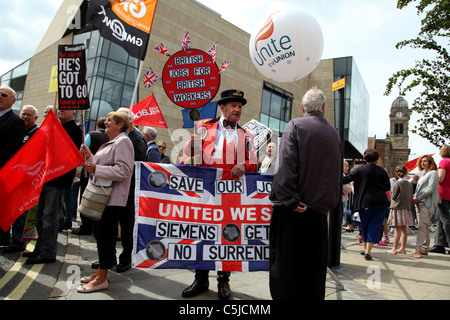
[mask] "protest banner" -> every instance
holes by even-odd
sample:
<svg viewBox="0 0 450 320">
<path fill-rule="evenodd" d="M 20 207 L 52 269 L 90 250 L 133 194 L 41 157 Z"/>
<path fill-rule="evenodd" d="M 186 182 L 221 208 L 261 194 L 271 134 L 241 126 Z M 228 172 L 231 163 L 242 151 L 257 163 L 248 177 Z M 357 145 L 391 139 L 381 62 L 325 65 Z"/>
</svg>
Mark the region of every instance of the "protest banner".
<svg viewBox="0 0 450 320">
<path fill-rule="evenodd" d="M 84 110 L 90 108 L 89 99 L 89 93 L 87 83 L 86 60 L 86 47 L 83 43 L 79 45 L 58 45 L 58 87 L 59 109 L 64 110 Z"/>
<path fill-rule="evenodd" d="M 272 208 L 269 198 L 273 176 L 254 173 L 247 173 L 239 179 L 230 179 L 230 170 L 191 166 L 136 162 L 136 212 L 133 257 L 133 266 L 139 268 L 182 269 L 194 269 L 247 272 L 252 271 L 269 270 L 269 230 Z"/>
</svg>

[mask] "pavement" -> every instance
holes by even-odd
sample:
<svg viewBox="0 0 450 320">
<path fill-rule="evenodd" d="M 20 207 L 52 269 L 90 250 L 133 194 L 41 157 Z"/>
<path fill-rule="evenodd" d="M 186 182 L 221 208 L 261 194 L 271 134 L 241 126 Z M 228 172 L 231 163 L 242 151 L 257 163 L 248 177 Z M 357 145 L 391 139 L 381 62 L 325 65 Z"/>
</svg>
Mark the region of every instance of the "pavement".
<svg viewBox="0 0 450 320">
<path fill-rule="evenodd" d="M 391 255 L 385 252 L 392 249 L 393 234 L 389 234 L 391 243 L 387 246 L 375 246 L 372 251 L 373 261 L 366 261 L 359 251 L 364 247 L 358 241 L 358 233 L 342 233 L 341 264 L 329 270 L 326 282 L 326 301 L 341 300 L 450 300 L 450 255 L 433 253 L 416 260 L 411 253 L 415 246 L 415 231 L 409 231 L 406 254 Z M 194 298 L 187 299 L 181 298 L 181 292 L 192 283 L 195 273 L 191 270 L 167 269 L 131 269 L 123 273 L 115 273 L 115 268 L 110 271 L 110 282 L 108 290 L 87 294 L 81 294 L 76 291 L 80 277 L 91 274 L 96 271 L 91 268 L 91 263 L 98 260 L 96 242 L 93 236 L 79 236 L 66 231 L 62 236 L 60 232 L 59 242 L 67 249 L 57 258 L 64 261 L 49 300 L 184 300 L 188 301 L 203 300 L 217 300 L 217 292 L 215 272 L 210 272 L 210 290 Z M 271 300 L 269 289 L 269 271 L 244 273 L 232 272 L 230 286 L 233 292 L 232 300 Z M 431 244 L 434 243 L 434 233 L 430 233 Z M 121 252 L 120 240 L 117 244 L 117 252 Z"/>
</svg>

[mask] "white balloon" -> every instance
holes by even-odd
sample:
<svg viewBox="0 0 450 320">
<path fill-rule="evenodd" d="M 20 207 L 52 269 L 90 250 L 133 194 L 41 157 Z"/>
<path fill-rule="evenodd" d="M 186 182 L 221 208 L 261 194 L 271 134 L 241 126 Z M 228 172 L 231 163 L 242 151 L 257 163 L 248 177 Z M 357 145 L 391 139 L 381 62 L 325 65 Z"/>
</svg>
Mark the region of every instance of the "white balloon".
<svg viewBox="0 0 450 320">
<path fill-rule="evenodd" d="M 312 72 L 317 66 L 320 61 L 323 51 L 323 34 L 320 26 L 314 17 L 310 14 L 304 11 L 297 9 L 289 9 L 275 12 L 263 23 L 258 24 L 251 36 L 249 43 L 249 49 L 251 60 L 260 73 L 266 77 L 275 81 L 282 82 L 289 82 L 298 80 L 303 78 Z"/>
</svg>

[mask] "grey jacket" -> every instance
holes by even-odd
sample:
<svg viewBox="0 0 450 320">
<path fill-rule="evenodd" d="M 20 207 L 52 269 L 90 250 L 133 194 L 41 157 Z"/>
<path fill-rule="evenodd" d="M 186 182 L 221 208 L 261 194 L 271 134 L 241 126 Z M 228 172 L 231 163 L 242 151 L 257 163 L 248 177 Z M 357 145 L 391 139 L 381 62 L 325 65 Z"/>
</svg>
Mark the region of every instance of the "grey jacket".
<svg viewBox="0 0 450 320">
<path fill-rule="evenodd" d="M 338 205 L 340 195 L 340 186 L 342 159 L 342 145 L 336 129 L 330 125 L 321 113 L 310 113 L 301 118 L 292 119 L 288 124 L 282 137 L 279 155 L 279 168 L 274 177 L 270 198 L 274 203 L 278 203 L 292 210 L 296 208 L 300 202 L 305 203 L 308 208 L 326 215 Z"/>
<path fill-rule="evenodd" d="M 415 195 L 419 201 L 422 201 L 429 210 L 432 215 L 435 213 L 437 208 L 440 201 L 440 197 L 438 192 L 439 182 L 439 178 L 438 174 L 436 170 L 430 170 L 418 180 Z"/>
<path fill-rule="evenodd" d="M 120 206 L 125 207 L 127 202 L 134 165 L 134 152 L 132 143 L 125 133 L 121 133 L 114 139 L 103 144 L 99 149 L 95 155 L 86 160 L 96 164 L 95 177 L 97 178 L 114 181 L 113 189 L 109 200 L 106 206 Z"/>
</svg>

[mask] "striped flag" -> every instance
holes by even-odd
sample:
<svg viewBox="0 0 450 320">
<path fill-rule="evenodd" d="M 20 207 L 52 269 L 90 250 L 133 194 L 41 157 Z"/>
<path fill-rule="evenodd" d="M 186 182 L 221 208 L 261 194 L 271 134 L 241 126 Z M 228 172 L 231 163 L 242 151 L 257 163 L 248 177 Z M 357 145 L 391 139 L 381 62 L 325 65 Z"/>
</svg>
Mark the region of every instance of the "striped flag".
<svg viewBox="0 0 450 320">
<path fill-rule="evenodd" d="M 136 207 L 135 232 L 133 254 L 133 265 L 138 268 L 171 269 L 193 269 L 247 272 L 269 270 L 269 230 L 272 204 L 269 198 L 273 175 L 263 175 L 256 173 L 247 173 L 239 179 L 230 179 L 230 170 L 182 165 L 174 165 L 145 162 L 136 162 Z"/>
<path fill-rule="evenodd" d="M 215 63 L 216 52 L 216 48 L 217 42 L 215 42 L 207 52 L 208 56 L 209 54 Z"/>
<path fill-rule="evenodd" d="M 231 62 L 229 61 L 224 61 L 222 65 L 220 71 L 219 69 L 219 74 L 225 71 Z"/>
<path fill-rule="evenodd" d="M 146 89 L 149 89 L 156 81 L 160 79 L 160 78 L 156 73 L 155 74 L 151 68 L 149 71 L 145 73 L 143 77 L 144 81 L 144 83 L 143 84 Z"/>
<path fill-rule="evenodd" d="M 190 39 L 189 32 L 185 32 L 184 38 L 182 42 L 182 50 L 186 51 L 186 50 L 190 48 L 190 44 L 191 40 Z"/>
<path fill-rule="evenodd" d="M 160 44 L 160 45 L 154 48 L 153 50 L 160 53 L 170 57 L 171 55 L 168 50 L 164 45 L 165 44 Z"/>
</svg>

